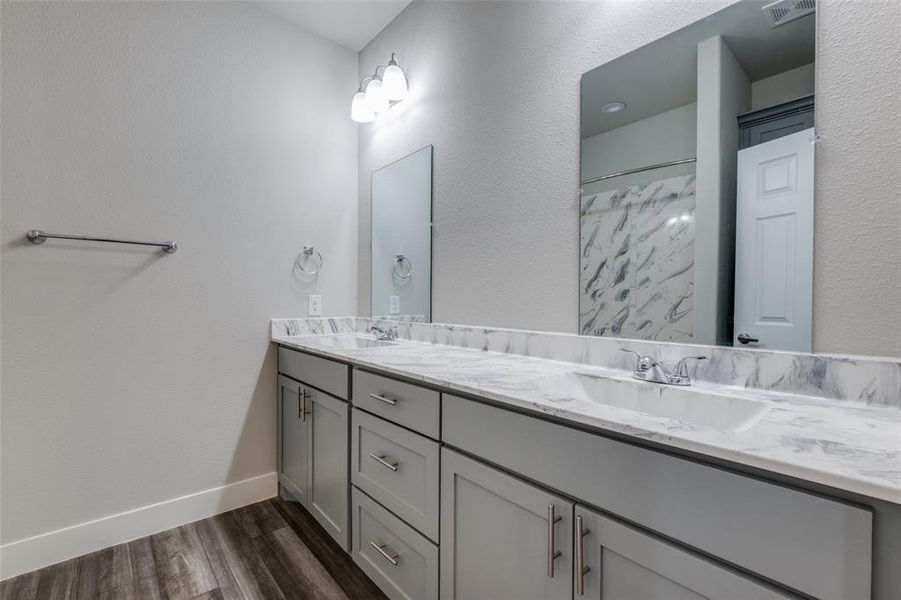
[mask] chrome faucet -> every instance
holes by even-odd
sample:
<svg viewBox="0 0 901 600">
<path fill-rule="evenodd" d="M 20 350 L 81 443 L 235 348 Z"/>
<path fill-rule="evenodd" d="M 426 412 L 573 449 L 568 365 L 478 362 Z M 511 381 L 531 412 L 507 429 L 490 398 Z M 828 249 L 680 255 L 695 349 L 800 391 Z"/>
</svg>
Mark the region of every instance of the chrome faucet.
<svg viewBox="0 0 901 600">
<path fill-rule="evenodd" d="M 650 356 L 646 356 L 629 349 L 621 348 L 621 351 L 634 354 L 637 358 L 633 372 L 633 378 L 643 381 L 670 385 L 687 386 L 691 385 L 692 381 L 687 368 L 687 360 L 706 360 L 707 356 L 691 356 L 682 358 L 677 362 L 673 371 L 668 370 L 664 364 Z"/>
<path fill-rule="evenodd" d="M 392 341 L 396 339 L 396 334 L 395 330 L 389 327 L 385 329 L 375 325 L 371 325 L 368 329 L 368 332 L 374 334 L 376 339 L 380 341 Z"/>
</svg>

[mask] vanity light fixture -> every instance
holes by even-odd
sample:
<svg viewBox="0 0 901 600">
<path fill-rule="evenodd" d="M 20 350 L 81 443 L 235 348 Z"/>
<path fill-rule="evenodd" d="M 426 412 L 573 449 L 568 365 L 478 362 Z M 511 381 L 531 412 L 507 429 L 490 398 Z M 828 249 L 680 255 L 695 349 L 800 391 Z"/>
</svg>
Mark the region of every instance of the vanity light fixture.
<svg viewBox="0 0 901 600">
<path fill-rule="evenodd" d="M 388 64 L 385 68 L 382 76 L 383 86 L 388 99 L 392 101 L 400 101 L 406 98 L 408 91 L 408 86 L 405 74 L 398 64 L 396 54 L 393 52 Z"/>
<path fill-rule="evenodd" d="M 627 107 L 626 103 L 617 101 L 618 102 L 612 102 L 605 105 L 600 110 L 605 113 L 614 113 L 622 111 L 626 109 Z"/>
<path fill-rule="evenodd" d="M 369 108 L 375 113 L 383 112 L 389 108 L 389 99 L 383 88 L 381 79 L 373 78 L 367 84 L 365 90 L 365 101 Z"/>
<path fill-rule="evenodd" d="M 373 75 L 364 77 L 359 88 L 352 100 L 351 117 L 353 121 L 361 123 L 371 122 L 376 119 L 376 114 L 387 110 L 395 103 L 405 99 L 408 93 L 408 88 L 406 76 L 398 64 L 396 54 L 393 52 L 387 65 L 379 65 Z"/>
<path fill-rule="evenodd" d="M 353 121 L 361 123 L 368 123 L 374 121 L 376 116 L 374 111 L 370 107 L 366 101 L 365 93 L 361 84 L 360 88 L 354 96 L 352 101 L 351 112 L 351 117 Z"/>
</svg>

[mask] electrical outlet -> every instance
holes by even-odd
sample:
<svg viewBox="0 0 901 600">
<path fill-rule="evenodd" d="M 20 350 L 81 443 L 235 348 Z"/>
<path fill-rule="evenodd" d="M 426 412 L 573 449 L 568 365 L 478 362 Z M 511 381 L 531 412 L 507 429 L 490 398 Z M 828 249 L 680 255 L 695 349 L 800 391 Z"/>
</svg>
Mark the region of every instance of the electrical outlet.
<svg viewBox="0 0 901 600">
<path fill-rule="evenodd" d="M 322 312 L 322 295 L 308 295 L 308 316 L 321 316 Z"/>
<path fill-rule="evenodd" d="M 400 313 L 400 300 L 399 296 L 389 296 L 389 314 L 396 315 Z"/>
</svg>

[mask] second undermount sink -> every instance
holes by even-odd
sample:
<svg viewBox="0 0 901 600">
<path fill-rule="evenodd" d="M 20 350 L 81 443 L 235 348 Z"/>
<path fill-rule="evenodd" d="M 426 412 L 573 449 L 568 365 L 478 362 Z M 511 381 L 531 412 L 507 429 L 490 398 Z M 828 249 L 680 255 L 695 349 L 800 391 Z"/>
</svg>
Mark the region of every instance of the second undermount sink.
<svg viewBox="0 0 901 600">
<path fill-rule="evenodd" d="M 324 347 L 340 349 L 355 349 L 372 348 L 397 345 L 395 342 L 379 340 L 369 336 L 354 334 L 338 334 L 336 335 L 325 335 L 316 337 L 316 343 Z"/>
<path fill-rule="evenodd" d="M 692 387 L 682 387 L 601 376 L 585 373 L 575 373 L 561 377 L 556 377 L 547 383 L 554 388 L 554 395 L 561 395 L 624 409 L 653 416 L 674 419 L 690 425 L 733 432 L 747 429 L 769 411 L 769 404 L 763 401 L 715 393 Z"/>
</svg>

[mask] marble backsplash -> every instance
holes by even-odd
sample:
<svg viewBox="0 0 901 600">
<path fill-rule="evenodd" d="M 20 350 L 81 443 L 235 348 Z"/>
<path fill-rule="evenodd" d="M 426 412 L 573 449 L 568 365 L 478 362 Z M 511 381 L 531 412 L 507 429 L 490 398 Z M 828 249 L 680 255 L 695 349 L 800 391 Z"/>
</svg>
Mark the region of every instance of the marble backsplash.
<svg viewBox="0 0 901 600">
<path fill-rule="evenodd" d="M 621 369 L 631 369 L 635 358 L 621 351 L 624 347 L 648 355 L 670 364 L 685 356 L 704 354 L 709 358 L 690 367 L 693 376 L 699 380 L 728 385 L 901 408 L 901 359 L 823 354 L 809 354 L 661 342 L 449 324 L 375 320 L 363 317 L 341 317 L 337 318 L 272 319 L 271 337 L 366 332 L 371 324 L 394 330 L 401 339 Z"/>
</svg>

